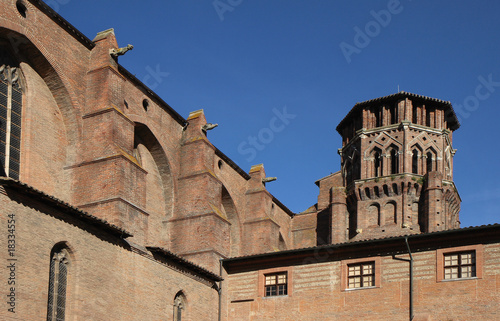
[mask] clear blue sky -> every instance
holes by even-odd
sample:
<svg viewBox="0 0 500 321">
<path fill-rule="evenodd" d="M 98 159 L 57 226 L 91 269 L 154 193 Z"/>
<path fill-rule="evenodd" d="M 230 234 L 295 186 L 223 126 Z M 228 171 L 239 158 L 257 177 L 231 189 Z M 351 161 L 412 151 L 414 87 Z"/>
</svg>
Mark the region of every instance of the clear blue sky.
<svg viewBox="0 0 500 321">
<path fill-rule="evenodd" d="M 500 184 L 498 128 L 500 113 L 500 36 L 500 1 L 424 1 L 236 0 L 179 0 L 157 1 L 105 0 L 47 0 L 50 6 L 92 40 L 98 31 L 114 28 L 120 47 L 131 43 L 136 47 L 120 59 L 120 63 L 155 90 L 164 100 L 186 118 L 191 111 L 203 108 L 209 122 L 218 123 L 219 127 L 209 133 L 209 139 L 247 172 L 253 164 L 264 163 L 267 176 L 278 176 L 278 181 L 268 184 L 268 189 L 294 212 L 301 212 L 317 201 L 316 180 L 340 169 L 340 159 L 337 153 L 342 141 L 334 128 L 356 102 L 391 94 L 401 90 L 451 101 L 463 125 L 454 134 L 454 148 L 458 149 L 455 159 L 455 181 L 462 199 L 461 221 L 463 227 L 500 222 Z M 280 122 L 271 123 L 277 112 L 283 113 L 285 107 L 288 114 L 297 116 L 282 127 Z M 255 156 L 251 151 L 249 137 L 257 137 L 261 150 L 254 148 Z"/>
</svg>

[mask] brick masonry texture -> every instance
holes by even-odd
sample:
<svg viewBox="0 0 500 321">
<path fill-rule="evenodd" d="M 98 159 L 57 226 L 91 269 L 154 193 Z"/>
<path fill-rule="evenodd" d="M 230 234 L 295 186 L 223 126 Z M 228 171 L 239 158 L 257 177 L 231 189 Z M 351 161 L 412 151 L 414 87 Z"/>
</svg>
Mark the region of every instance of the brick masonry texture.
<svg viewBox="0 0 500 321">
<path fill-rule="evenodd" d="M 85 229 L 82 225 L 70 220 L 54 209 L 9 191 L 10 196 L 0 195 L 2 227 L 6 228 L 6 215 L 14 213 L 17 221 L 16 237 L 18 241 L 16 250 L 18 271 L 16 293 L 18 301 L 15 317 L 21 320 L 46 320 L 47 290 L 48 278 L 39 276 L 49 276 L 50 253 L 55 244 L 62 242 L 71 250 L 69 272 L 67 306 L 67 315 L 79 320 L 167 320 L 173 314 L 173 300 L 178 291 L 182 291 L 189 300 L 186 313 L 194 320 L 216 320 L 217 314 L 217 292 L 212 289 L 210 282 L 189 271 L 181 271 L 176 267 L 154 259 L 151 255 L 140 254 L 124 247 L 126 242 L 121 242 L 90 226 Z M 13 316 L 5 309 L 0 309 L 0 319 L 8 320 Z M 7 261 L 6 251 L 2 251 L 2 262 Z M 9 197 L 18 201 L 12 203 Z"/>
<path fill-rule="evenodd" d="M 358 320 L 362 319 L 377 320 L 409 320 L 409 268 L 408 255 L 404 249 L 404 238 L 388 239 L 373 250 L 374 245 L 368 241 L 356 243 L 356 249 L 349 249 L 347 245 L 329 248 L 322 247 L 309 250 L 307 254 L 296 251 L 290 251 L 280 257 L 258 256 L 230 260 L 224 263 L 228 272 L 225 276 L 225 285 L 228 289 L 225 312 L 229 320 Z M 497 287 L 500 281 L 499 267 L 500 263 L 500 247 L 498 234 L 487 241 L 487 237 L 475 236 L 476 240 L 465 240 L 457 241 L 455 237 L 447 239 L 446 234 L 437 238 L 442 244 L 436 244 L 434 239 L 424 243 L 416 238 L 409 240 L 412 245 L 414 265 L 413 270 L 413 295 L 415 320 L 497 320 L 499 316 L 498 304 L 500 296 Z M 439 252 L 452 253 L 464 250 L 474 249 L 477 257 L 477 276 L 470 279 L 442 280 L 443 259 Z M 347 275 L 343 265 L 355 262 L 375 262 L 375 272 L 380 279 L 373 288 L 347 289 Z M 259 275 L 269 272 L 286 271 L 294 277 L 288 282 L 289 294 L 285 296 L 265 297 L 258 285 Z M 485 244 L 474 244 L 478 240 Z M 474 245 L 458 246 L 463 243 Z M 498 233 L 498 225 L 493 233 Z"/>
<path fill-rule="evenodd" d="M 356 104 L 336 129 L 341 136 L 341 170 L 318 180 L 318 202 L 302 213 L 293 213 L 269 193 L 265 185 L 266 172 L 262 164 L 254 165 L 247 174 L 211 143 L 204 128 L 210 115 L 201 109 L 183 117 L 120 65 L 109 52 L 120 47 L 112 29 L 97 34 L 91 41 L 39 0 L 4 0 L 0 4 L 0 68 L 8 55 L 19 70 L 23 97 L 20 183 L 0 178 L 0 219 L 2 240 L 7 240 L 7 221 L 12 213 L 16 218 L 16 253 L 18 266 L 15 315 L 0 306 L 0 319 L 46 320 L 51 252 L 62 245 L 70 252 L 67 294 L 67 320 L 173 320 L 174 299 L 180 292 L 185 299 L 182 320 L 252 320 L 404 320 L 408 318 L 409 286 L 408 262 L 395 259 L 393 254 L 407 259 L 404 244 L 397 248 L 378 241 L 390 237 L 396 242 L 403 234 L 425 243 L 425 235 L 436 235 L 440 247 L 419 245 L 415 254 L 414 299 L 417 320 L 498 320 L 500 249 L 498 239 L 490 236 L 488 226 L 483 237 L 464 243 L 476 231 L 465 230 L 457 240 L 445 233 L 459 228 L 460 198 L 453 181 L 453 131 L 460 127 L 449 102 L 404 92 Z M 443 282 L 441 278 L 444 253 L 466 247 L 477 254 L 477 275 L 473 279 Z M 345 291 L 346 262 L 362 261 L 375 260 L 375 288 Z M 288 272 L 288 295 L 281 297 L 263 298 L 265 273 Z M 1 251 L 2 264 L 8 261 L 8 252 Z M 338 246 L 338 250 L 326 253 L 325 246 Z M 360 250 L 353 253 L 351 243 Z"/>
</svg>

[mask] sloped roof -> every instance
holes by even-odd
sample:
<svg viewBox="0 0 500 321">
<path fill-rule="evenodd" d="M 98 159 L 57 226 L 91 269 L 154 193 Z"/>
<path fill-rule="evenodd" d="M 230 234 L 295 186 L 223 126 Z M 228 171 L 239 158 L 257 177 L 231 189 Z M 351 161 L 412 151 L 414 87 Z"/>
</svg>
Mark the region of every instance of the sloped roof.
<svg viewBox="0 0 500 321">
<path fill-rule="evenodd" d="M 132 236 L 129 232 L 106 221 L 85 212 L 65 202 L 36 189 L 26 184 L 8 177 L 0 177 L 0 185 L 12 188 L 24 194 L 26 194 L 42 202 L 55 207 L 67 213 L 75 216 L 88 224 L 96 226 L 114 235 L 122 238 L 126 238 Z M 151 252 L 158 253 L 168 258 L 181 266 L 197 273 L 213 281 L 219 281 L 223 280 L 221 277 L 175 254 L 166 249 L 159 247 L 147 247 Z"/>
<path fill-rule="evenodd" d="M 208 270 L 185 259 L 166 249 L 161 247 L 147 247 L 148 250 L 154 253 L 157 253 L 171 260 L 180 265 L 198 273 L 201 275 L 206 277 L 214 281 L 222 281 L 223 279 L 222 277 L 209 271 Z"/>
<path fill-rule="evenodd" d="M 341 129 L 344 125 L 347 120 L 350 119 L 353 114 L 361 110 L 364 106 L 385 101 L 388 101 L 406 98 L 413 98 L 414 100 L 418 100 L 431 102 L 442 106 L 449 109 L 451 111 L 449 123 L 452 130 L 456 130 L 461 126 L 456 115 L 453 109 L 451 102 L 439 99 L 417 94 L 406 92 L 401 90 L 400 92 L 385 96 L 368 100 L 361 102 L 356 103 L 350 111 L 338 125 L 335 129 L 341 134 Z"/>
<path fill-rule="evenodd" d="M 44 203 L 59 209 L 60 210 L 77 218 L 86 223 L 97 227 L 119 237 L 124 238 L 132 236 L 132 234 L 124 229 L 121 228 L 104 220 L 92 215 L 73 206 L 53 196 L 49 195 L 26 184 L 8 177 L 4 177 L 0 176 L 0 185 L 12 188 L 22 193 L 30 196 Z"/>
<path fill-rule="evenodd" d="M 413 234 L 404 234 L 397 236 L 392 236 L 354 241 L 349 241 L 340 243 L 323 245 L 289 250 L 265 253 L 230 258 L 222 260 L 225 263 L 238 262 L 261 259 L 268 258 L 282 258 L 295 255 L 307 255 L 314 254 L 321 250 L 335 249 L 339 249 L 351 247 L 361 247 L 365 246 L 371 248 L 377 244 L 404 240 L 407 237 L 409 241 L 413 240 L 416 241 L 418 240 L 431 239 L 448 236 L 456 236 L 461 239 L 465 239 L 475 233 L 484 234 L 489 231 L 496 233 L 497 236 L 500 237 L 500 224 L 498 223 L 493 224 L 446 230 L 427 233 Z"/>
</svg>

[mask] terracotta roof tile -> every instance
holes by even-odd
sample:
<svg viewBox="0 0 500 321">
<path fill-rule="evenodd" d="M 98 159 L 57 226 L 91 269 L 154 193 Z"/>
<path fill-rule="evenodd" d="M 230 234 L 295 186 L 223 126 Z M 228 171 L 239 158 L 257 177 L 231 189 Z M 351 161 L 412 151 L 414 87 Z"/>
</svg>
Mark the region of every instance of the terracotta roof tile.
<svg viewBox="0 0 500 321">
<path fill-rule="evenodd" d="M 223 279 L 222 277 L 209 271 L 206 269 L 187 260 L 164 248 L 160 247 L 146 247 L 149 251 L 160 254 L 189 269 L 195 271 L 204 276 L 215 281 L 222 281 Z"/>
</svg>

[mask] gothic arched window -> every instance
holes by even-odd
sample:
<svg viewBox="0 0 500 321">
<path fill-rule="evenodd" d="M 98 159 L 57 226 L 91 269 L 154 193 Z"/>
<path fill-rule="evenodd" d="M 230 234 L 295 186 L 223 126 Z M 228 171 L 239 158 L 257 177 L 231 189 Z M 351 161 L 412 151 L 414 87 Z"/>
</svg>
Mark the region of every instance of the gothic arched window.
<svg viewBox="0 0 500 321">
<path fill-rule="evenodd" d="M 412 173 L 417 174 L 418 174 L 418 165 L 419 151 L 416 149 L 413 150 L 412 161 Z"/>
<path fill-rule="evenodd" d="M 70 262 L 69 253 L 66 247 L 52 250 L 52 255 L 50 263 L 49 285 L 47 315 L 47 321 L 64 321 L 66 313 L 66 301 L 67 279 Z"/>
<path fill-rule="evenodd" d="M 20 82 L 20 71 L 17 65 L 5 49 L 0 47 L 0 162 L 2 165 L 0 168 L 0 176 L 7 176 L 15 179 L 19 179 L 20 165 L 21 125 L 22 103 L 22 90 Z"/>
<path fill-rule="evenodd" d="M 381 155 L 380 151 L 376 150 L 374 154 L 374 177 L 378 177 L 383 176 L 383 159 Z"/>
<path fill-rule="evenodd" d="M 429 172 L 433 170 L 433 156 L 432 152 L 428 151 L 430 152 L 427 152 L 426 157 L 427 155 L 427 165 L 426 163 L 427 167 L 426 165 L 427 169 L 427 172 Z"/>
<path fill-rule="evenodd" d="M 185 311 L 186 305 L 184 293 L 180 292 L 175 296 L 174 303 L 174 321 L 182 321 L 183 311 Z"/>
<path fill-rule="evenodd" d="M 391 174 L 395 174 L 399 173 L 399 157 L 397 149 L 392 149 L 390 152 L 391 168 L 390 166 L 391 171 Z"/>
</svg>

